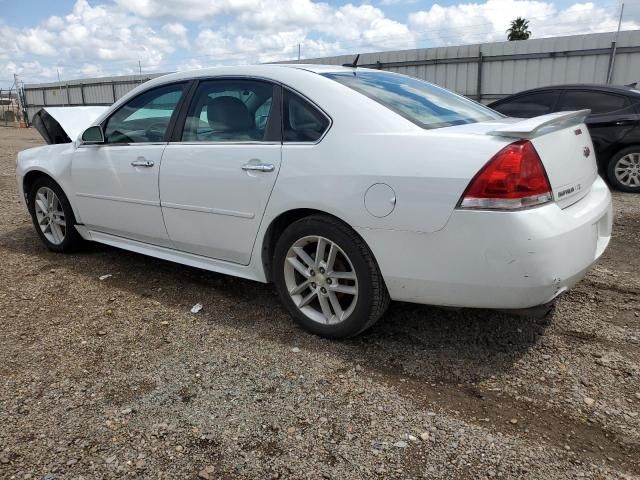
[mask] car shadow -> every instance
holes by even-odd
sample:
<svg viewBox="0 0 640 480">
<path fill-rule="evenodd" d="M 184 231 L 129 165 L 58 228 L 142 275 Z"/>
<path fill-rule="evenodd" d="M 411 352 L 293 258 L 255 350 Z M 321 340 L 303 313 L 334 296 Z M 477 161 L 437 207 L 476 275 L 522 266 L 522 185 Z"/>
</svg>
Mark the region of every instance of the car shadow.
<svg viewBox="0 0 640 480">
<path fill-rule="evenodd" d="M 479 381 L 506 372 L 537 343 L 549 324 L 549 319 L 527 318 L 494 311 L 475 309 L 448 309 L 405 303 L 393 302 L 385 316 L 371 329 L 358 337 L 343 341 L 329 341 L 306 333 L 293 322 L 281 305 L 273 286 L 193 268 L 98 244 L 89 244 L 79 253 L 64 255 L 49 252 L 40 242 L 31 226 L 26 225 L 0 235 L 0 248 L 40 259 L 34 264 L 38 270 L 63 269 L 88 278 L 87 282 L 98 282 L 101 275 L 112 275 L 105 284 L 140 297 L 151 297 L 166 306 L 185 313 L 197 302 L 205 305 L 201 318 L 211 323 L 225 323 L 239 331 L 288 345 L 339 355 L 347 361 L 388 376 L 393 375 L 405 376 L 421 383 L 452 385 Z"/>
</svg>

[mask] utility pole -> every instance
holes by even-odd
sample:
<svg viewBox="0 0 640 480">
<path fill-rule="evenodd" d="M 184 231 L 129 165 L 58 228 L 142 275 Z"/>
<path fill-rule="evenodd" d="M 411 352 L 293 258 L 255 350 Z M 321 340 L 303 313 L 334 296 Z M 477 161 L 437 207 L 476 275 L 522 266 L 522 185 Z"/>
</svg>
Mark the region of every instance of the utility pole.
<svg viewBox="0 0 640 480">
<path fill-rule="evenodd" d="M 21 93 L 20 88 L 20 86 L 18 76 L 15 72 L 13 75 L 16 90 L 18 106 L 19 117 L 19 121 L 22 122 L 22 118 L 24 114 L 23 110 Z"/>
<path fill-rule="evenodd" d="M 299 61 L 301 58 L 301 45 L 302 44 L 298 43 L 298 57 L 297 57 Z"/>
<path fill-rule="evenodd" d="M 139 72 L 140 75 L 142 75 L 142 69 L 141 62 L 142 61 L 138 60 Z"/>
<path fill-rule="evenodd" d="M 60 75 L 59 68 L 56 68 L 58 81 L 59 85 L 60 104 L 61 103 L 64 107 L 65 105 L 64 101 L 63 103 L 62 92 L 62 88 Z"/>
<path fill-rule="evenodd" d="M 621 3 L 618 25 L 617 30 L 614 37 L 614 41 L 612 42 L 609 66 L 607 73 L 606 83 L 610 84 L 612 80 L 616 54 L 618 37 L 620 32 L 624 9 L 624 2 Z"/>
</svg>

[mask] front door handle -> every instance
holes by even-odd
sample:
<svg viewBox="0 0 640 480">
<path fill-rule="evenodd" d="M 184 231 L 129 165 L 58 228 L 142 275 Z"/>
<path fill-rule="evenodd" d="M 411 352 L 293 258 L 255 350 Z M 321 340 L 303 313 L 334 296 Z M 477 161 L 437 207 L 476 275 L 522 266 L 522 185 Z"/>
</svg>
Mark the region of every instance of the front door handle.
<svg viewBox="0 0 640 480">
<path fill-rule="evenodd" d="M 139 159 L 134 161 L 133 162 L 132 160 L 131 165 L 135 167 L 151 167 L 155 164 L 153 163 L 155 162 L 147 160 Z"/>
<path fill-rule="evenodd" d="M 273 164 L 263 164 L 265 163 L 253 164 L 250 163 L 243 165 L 242 168 L 245 171 L 253 171 L 270 172 L 274 171 L 275 167 Z"/>
</svg>

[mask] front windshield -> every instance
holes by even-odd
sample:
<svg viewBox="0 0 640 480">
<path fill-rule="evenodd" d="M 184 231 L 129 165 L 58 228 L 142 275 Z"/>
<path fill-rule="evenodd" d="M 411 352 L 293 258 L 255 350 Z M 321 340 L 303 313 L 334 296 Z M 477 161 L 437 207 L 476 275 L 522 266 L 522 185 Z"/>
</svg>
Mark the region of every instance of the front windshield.
<svg viewBox="0 0 640 480">
<path fill-rule="evenodd" d="M 386 72 L 362 71 L 325 73 L 324 76 L 340 83 L 374 100 L 421 127 L 428 129 L 459 125 L 502 118 L 502 115 L 476 102 L 432 84 L 412 77 Z"/>
</svg>

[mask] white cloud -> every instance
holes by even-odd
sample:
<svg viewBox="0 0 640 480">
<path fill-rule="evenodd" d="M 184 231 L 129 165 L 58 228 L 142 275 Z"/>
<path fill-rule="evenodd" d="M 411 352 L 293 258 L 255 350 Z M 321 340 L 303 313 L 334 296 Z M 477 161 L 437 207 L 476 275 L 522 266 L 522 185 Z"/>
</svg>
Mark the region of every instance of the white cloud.
<svg viewBox="0 0 640 480">
<path fill-rule="evenodd" d="M 532 32 L 532 39 L 549 36 L 609 31 L 617 29 L 616 12 L 599 7 L 592 3 L 575 4 L 564 10 L 558 10 L 553 3 L 533 0 L 488 0 L 484 3 L 469 3 L 447 6 L 434 5 L 428 10 L 411 13 L 409 17 L 409 25 L 412 30 L 420 33 L 421 38 L 438 45 L 447 45 L 464 44 L 506 40 L 506 30 L 513 19 L 519 16 L 529 20 L 529 28 Z M 637 28 L 638 23 L 626 22 L 624 28 Z"/>
<path fill-rule="evenodd" d="M 167 17 L 182 18 L 190 20 L 200 20 L 204 18 L 209 17 L 226 14 L 232 14 L 257 8 L 259 5 L 259 0 L 116 0 L 116 3 L 122 8 L 142 17 Z"/>
<path fill-rule="evenodd" d="M 144 71 L 166 71 L 220 64 L 265 62 L 296 58 L 300 44 L 303 58 L 322 57 L 336 54 L 505 40 L 510 21 L 518 15 L 529 19 L 534 39 L 545 36 L 615 30 L 617 23 L 617 8 L 614 4 L 576 3 L 561 10 L 550 0 L 489 0 L 449 5 L 432 4 L 431 8 L 420 10 L 416 0 L 349 0 L 338 6 L 322 0 L 109 0 L 77 0 L 69 13 L 62 12 L 25 28 L 16 28 L 0 21 L 0 81 L 7 83 L 14 72 L 21 73 L 27 82 L 55 80 L 58 69 L 65 78 L 137 73 L 139 60 Z M 630 7 L 623 29 L 638 28 L 640 10 Z M 404 18 L 390 18 L 389 13 L 400 4 L 413 11 Z"/>
</svg>

